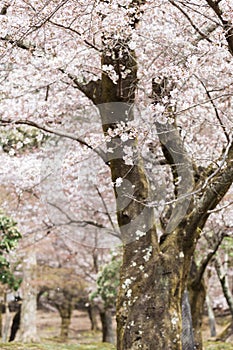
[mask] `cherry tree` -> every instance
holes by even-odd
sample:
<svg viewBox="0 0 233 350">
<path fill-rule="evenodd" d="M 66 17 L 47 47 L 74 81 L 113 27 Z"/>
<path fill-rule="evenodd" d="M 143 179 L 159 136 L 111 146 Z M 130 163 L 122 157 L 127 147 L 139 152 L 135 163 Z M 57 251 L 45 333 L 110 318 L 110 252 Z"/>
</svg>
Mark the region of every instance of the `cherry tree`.
<svg viewBox="0 0 233 350">
<path fill-rule="evenodd" d="M 78 160 L 74 163 L 80 163 L 85 154 L 93 154 L 101 159 L 91 162 L 90 171 L 97 162 L 105 175 L 111 176 L 116 202 L 117 219 L 123 244 L 123 261 L 117 307 L 117 350 L 152 349 L 182 349 L 182 321 L 181 302 L 185 289 L 196 244 L 210 215 L 214 215 L 214 211 L 231 205 L 232 200 L 224 197 L 231 187 L 233 179 L 232 163 L 233 155 L 232 132 L 232 56 L 233 52 L 232 5 L 230 0 L 215 1 L 209 0 L 180 1 L 160 0 L 155 3 L 150 0 L 105 0 L 85 2 L 72 0 L 54 1 L 16 1 L 4 10 L 1 19 L 1 61 L 3 73 L 1 99 L 1 124 L 11 126 L 27 124 L 76 142 Z M 55 196 L 52 204 L 67 217 L 67 213 L 61 203 L 65 197 Z M 64 161 L 64 144 L 53 144 L 54 154 Z M 54 177 L 49 189 L 53 195 L 60 194 L 58 177 Z M 87 174 L 80 165 L 79 176 Z M 89 186 L 89 199 L 94 190 Z"/>
</svg>

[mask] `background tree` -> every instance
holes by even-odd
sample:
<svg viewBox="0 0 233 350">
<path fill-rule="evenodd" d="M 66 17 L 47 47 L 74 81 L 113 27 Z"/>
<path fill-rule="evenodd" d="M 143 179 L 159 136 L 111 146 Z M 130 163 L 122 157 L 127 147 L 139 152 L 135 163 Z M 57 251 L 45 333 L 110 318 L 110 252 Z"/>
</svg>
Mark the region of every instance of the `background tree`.
<svg viewBox="0 0 233 350">
<path fill-rule="evenodd" d="M 19 287 L 22 279 L 16 277 L 13 270 L 9 260 L 9 255 L 11 251 L 15 248 L 18 242 L 22 237 L 16 225 L 17 225 L 15 221 L 11 218 L 0 212 L 0 273 L 1 293 L 1 299 L 5 300 L 5 296 L 7 292 L 3 285 L 7 285 L 7 290 L 12 290 L 16 291 Z M 3 305 L 1 302 L 0 309 L 0 336 L 2 336 L 2 311 Z M 5 304 L 6 310 L 8 307 L 7 302 Z M 4 338 L 6 339 L 6 334 L 4 334 Z"/>
<path fill-rule="evenodd" d="M 104 266 L 102 268 L 97 279 L 97 290 L 91 294 L 90 298 L 95 301 L 95 298 L 100 298 L 101 300 L 96 302 L 99 309 L 102 326 L 102 341 L 105 342 L 114 343 L 115 341 L 114 333 L 113 329 L 112 318 L 113 310 L 115 310 L 116 304 L 117 295 L 119 284 L 119 276 L 121 261 L 121 254 L 117 253 L 112 255 L 112 258 L 110 262 Z"/>
<path fill-rule="evenodd" d="M 63 267 L 58 267 L 60 268 L 45 266 L 40 266 L 39 269 L 39 275 L 38 275 L 40 288 L 43 292 L 40 296 L 43 300 L 43 304 L 46 300 L 46 302 L 57 309 L 61 318 L 60 339 L 65 342 L 68 338 L 70 322 L 71 322 L 72 313 L 76 304 L 81 300 L 87 298 L 86 284 L 82 277 L 78 276 L 73 268 Z"/>
</svg>

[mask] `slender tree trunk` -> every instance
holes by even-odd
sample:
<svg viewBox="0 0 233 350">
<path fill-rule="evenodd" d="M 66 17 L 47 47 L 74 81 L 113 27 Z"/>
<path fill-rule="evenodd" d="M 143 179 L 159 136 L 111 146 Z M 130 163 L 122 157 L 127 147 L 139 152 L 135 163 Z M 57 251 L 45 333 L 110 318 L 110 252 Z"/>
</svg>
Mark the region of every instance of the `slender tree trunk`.
<svg viewBox="0 0 233 350">
<path fill-rule="evenodd" d="M 193 324 L 192 320 L 191 309 L 189 299 L 189 295 L 187 289 L 185 289 L 182 299 L 182 350 L 191 350 L 195 349 L 195 344 L 193 330 Z"/>
<path fill-rule="evenodd" d="M 227 272 L 228 262 L 228 256 L 226 253 L 225 256 L 224 267 L 219 256 L 217 255 L 216 254 L 215 261 L 215 267 L 219 280 L 221 284 L 222 290 L 227 302 L 231 315 L 232 318 L 231 323 L 227 328 L 222 334 L 220 339 L 224 341 L 228 338 L 233 334 L 233 296 L 230 288 L 229 283 Z"/>
<path fill-rule="evenodd" d="M 99 310 L 97 306 L 96 305 L 92 305 L 90 302 L 87 309 L 88 313 L 88 314 L 91 324 L 91 330 L 96 331 L 100 328 L 98 328 L 98 323 L 97 319 L 99 312 Z"/>
<path fill-rule="evenodd" d="M 3 342 L 7 342 L 11 319 L 10 313 L 9 306 L 7 299 L 7 293 L 5 293 L 4 297 L 5 313 L 5 320 L 2 332 L 2 340 Z"/>
<path fill-rule="evenodd" d="M 63 314 L 61 316 L 62 320 L 61 325 L 61 331 L 60 335 L 61 339 L 66 340 L 68 339 L 69 330 L 70 322 L 71 324 L 71 319 L 68 314 L 67 316 Z"/>
<path fill-rule="evenodd" d="M 61 319 L 61 327 L 60 336 L 63 341 L 65 341 L 68 339 L 70 323 L 71 323 L 71 319 L 73 308 L 73 304 L 71 299 L 69 298 L 66 299 L 68 300 L 64 300 L 64 302 L 58 306 L 57 306 Z"/>
<path fill-rule="evenodd" d="M 0 303 L 0 339 L 2 336 L 2 331 L 3 323 L 2 314 L 2 310 L 3 306 L 1 302 Z"/>
<path fill-rule="evenodd" d="M 18 331 L 20 327 L 21 310 L 21 306 L 20 304 L 19 309 L 16 313 L 13 319 L 12 325 L 11 327 L 11 331 L 9 339 L 9 343 L 10 342 L 15 340 L 16 334 Z"/>
<path fill-rule="evenodd" d="M 212 305 L 209 294 L 207 292 L 206 297 L 206 302 L 208 314 L 209 321 L 210 333 L 211 337 L 215 337 L 217 333 L 216 332 L 216 324 L 214 312 L 212 306 Z"/>
<path fill-rule="evenodd" d="M 112 313 L 110 309 L 105 309 L 100 311 L 100 316 L 102 327 L 102 341 L 114 344 L 115 340 L 113 329 L 112 317 Z"/>
<path fill-rule="evenodd" d="M 215 267 L 219 280 L 221 284 L 223 293 L 226 299 L 227 303 L 229 307 L 232 318 L 233 320 L 233 296 L 230 289 L 228 277 L 227 273 L 228 257 L 229 256 L 225 255 L 224 267 L 222 264 L 220 257 L 217 255 L 216 254 L 215 261 Z"/>
<path fill-rule="evenodd" d="M 202 322 L 203 316 L 204 306 L 206 295 L 206 289 L 203 277 L 201 279 L 197 278 L 196 280 L 197 269 L 197 265 L 193 259 L 191 266 L 190 274 L 189 279 L 188 285 L 189 297 L 191 309 L 192 319 L 194 334 L 195 349 L 200 350 L 202 350 L 203 346 L 202 337 Z"/>
<path fill-rule="evenodd" d="M 36 325 L 37 301 L 37 292 L 35 278 L 36 280 L 36 254 L 34 250 L 30 250 L 24 258 L 23 269 L 22 295 L 21 317 L 20 322 L 20 340 L 25 343 L 30 342 L 34 342 L 38 341 L 37 329 Z"/>
</svg>

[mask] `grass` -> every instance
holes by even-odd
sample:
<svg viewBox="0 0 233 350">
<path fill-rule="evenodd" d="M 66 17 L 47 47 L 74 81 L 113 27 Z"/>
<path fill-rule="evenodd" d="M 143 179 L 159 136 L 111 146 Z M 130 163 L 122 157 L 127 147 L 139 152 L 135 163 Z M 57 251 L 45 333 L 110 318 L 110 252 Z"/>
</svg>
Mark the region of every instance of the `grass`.
<svg viewBox="0 0 233 350">
<path fill-rule="evenodd" d="M 33 344 L 23 344 L 15 342 L 16 343 L 0 343 L 0 349 L 3 350 L 115 350 L 116 348 L 112 345 L 105 343 L 78 344 L 61 344 L 54 342 L 49 343 Z M 231 343 L 215 342 L 206 342 L 205 345 L 204 349 L 207 350 L 233 350 L 233 346 Z"/>
<path fill-rule="evenodd" d="M 205 345 L 205 350 L 233 350 L 233 344 L 231 343 L 226 343 L 215 341 L 217 342 L 206 342 Z"/>
<path fill-rule="evenodd" d="M 105 343 L 79 344 L 66 344 L 50 343 L 32 344 L 10 343 L 0 343 L 0 349 L 3 350 L 115 350 L 115 347 L 109 344 Z"/>
</svg>

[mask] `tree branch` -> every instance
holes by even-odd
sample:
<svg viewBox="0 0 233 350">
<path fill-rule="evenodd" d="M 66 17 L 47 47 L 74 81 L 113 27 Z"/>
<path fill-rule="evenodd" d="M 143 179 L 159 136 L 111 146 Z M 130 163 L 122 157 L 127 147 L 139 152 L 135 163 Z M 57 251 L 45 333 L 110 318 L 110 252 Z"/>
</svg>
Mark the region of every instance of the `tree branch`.
<svg viewBox="0 0 233 350">
<path fill-rule="evenodd" d="M 191 25 L 200 36 L 201 39 L 205 39 L 210 42 L 213 42 L 211 41 L 213 40 L 209 39 L 208 34 L 209 34 L 207 31 L 207 34 L 203 32 L 195 25 L 193 21 L 187 13 L 176 3 L 175 2 L 174 0 L 169 0 L 169 2 L 179 10 L 187 19 L 190 23 Z"/>
<path fill-rule="evenodd" d="M 76 34 L 81 37 L 82 37 L 82 34 L 76 30 L 70 27 L 71 26 L 66 26 L 58 23 L 51 20 L 49 20 L 49 24 L 50 23 L 54 25 L 63 29 L 68 30 Z M 98 51 L 98 52 L 102 52 L 102 50 L 93 44 L 88 41 L 89 40 L 83 39 L 83 42 L 90 47 Z"/>
<path fill-rule="evenodd" d="M 108 218 L 113 229 L 113 230 L 117 232 L 116 226 L 115 225 L 108 210 L 107 206 L 103 197 L 97 186 L 95 186 L 97 192 L 101 200 L 103 205 L 106 212 L 105 212 Z M 120 239 L 120 234 L 118 236 Z"/>
<path fill-rule="evenodd" d="M 227 192 L 231 186 L 233 182 L 233 146 L 232 135 L 230 141 L 228 145 L 224 156 L 222 160 L 222 165 L 213 173 L 211 175 L 208 180 L 208 186 L 203 187 L 203 194 L 200 198 L 196 197 L 196 203 L 195 207 L 192 212 L 189 216 L 187 225 L 186 236 L 186 241 L 192 240 L 199 237 L 198 228 L 202 228 L 206 222 L 209 216 L 212 211 L 219 203 Z"/>
<path fill-rule="evenodd" d="M 201 280 L 210 261 L 216 253 L 223 240 L 226 236 L 227 235 L 223 232 L 215 243 L 211 250 L 207 255 L 206 257 L 202 259 L 201 263 L 196 275 L 195 276 L 194 282 L 197 286 L 201 281 Z"/>
<path fill-rule="evenodd" d="M 62 213 L 66 217 L 68 221 L 60 224 L 53 224 L 56 226 L 64 226 L 68 225 L 75 224 L 81 227 L 85 227 L 89 225 L 89 226 L 93 226 L 100 229 L 105 229 L 109 232 L 108 233 L 115 237 L 119 238 L 119 235 L 113 231 L 111 230 L 106 226 L 97 222 L 98 221 L 88 220 L 78 220 L 72 217 L 60 207 L 54 203 L 48 202 L 47 203 L 55 208 Z"/>
<path fill-rule="evenodd" d="M 28 125 L 34 127 L 47 133 L 59 136 L 65 138 L 73 140 L 93 151 L 101 157 L 107 165 L 107 161 L 105 153 L 99 148 L 94 148 L 85 141 L 82 139 L 78 137 L 73 134 L 63 131 L 59 130 L 55 130 L 43 125 L 41 125 L 35 122 L 27 120 L 19 120 L 15 121 L 11 120 L 0 120 L 0 125 L 10 125 L 8 124 L 17 125 Z"/>
<path fill-rule="evenodd" d="M 221 22 L 225 31 L 225 37 L 228 44 L 229 53 L 230 52 L 232 56 L 233 54 L 233 27 L 231 23 L 223 18 L 223 12 L 220 8 L 219 5 L 220 1 L 206 0 L 206 1 L 215 13 Z"/>
<path fill-rule="evenodd" d="M 16 46 L 22 49 L 27 50 L 32 52 L 33 51 L 36 49 L 36 45 L 32 43 L 25 40 L 15 40 L 9 35 L 4 36 L 6 37 L 0 37 L 0 40 L 8 42 L 14 46 Z"/>
<path fill-rule="evenodd" d="M 196 77 L 199 81 L 205 90 L 206 93 L 208 98 L 214 109 L 216 117 L 220 124 L 223 130 L 223 131 L 228 143 L 229 143 L 230 139 L 229 140 L 229 136 L 226 130 L 226 128 L 223 124 L 219 114 L 218 111 L 218 110 L 214 101 L 211 96 L 209 91 L 208 91 L 206 86 L 205 86 L 204 82 L 195 75 Z"/>
<path fill-rule="evenodd" d="M 68 73 L 62 68 L 60 68 L 59 71 L 60 71 L 68 76 L 68 77 L 74 84 L 76 88 L 77 88 L 83 93 L 96 105 L 101 103 L 101 80 L 99 79 L 96 81 L 91 81 L 86 84 L 81 83 L 76 76 L 70 73 Z"/>
<path fill-rule="evenodd" d="M 67 75 L 69 79 L 73 82 L 75 87 L 77 88 L 96 105 L 101 103 L 101 82 L 99 78 L 97 81 L 91 81 L 86 84 L 81 83 L 76 76 L 70 73 L 67 73 L 64 68 L 59 68 L 59 71 Z M 15 40 L 11 37 L 8 35 L 4 36 L 6 37 L 0 37 L 0 40 L 6 41 L 12 44 L 12 45 L 32 52 L 37 48 L 35 44 L 28 42 L 24 40 Z"/>
<path fill-rule="evenodd" d="M 171 124 L 161 124 L 156 121 L 156 126 L 163 153 L 169 165 L 170 165 L 173 176 L 174 190 L 177 201 L 173 210 L 170 218 L 166 228 L 166 233 L 172 232 L 177 226 L 185 215 L 187 210 L 189 206 L 190 198 L 188 194 L 192 192 L 195 184 L 193 170 L 193 164 L 186 151 L 184 147 L 183 142 L 179 133 L 176 127 L 175 123 Z"/>
</svg>

